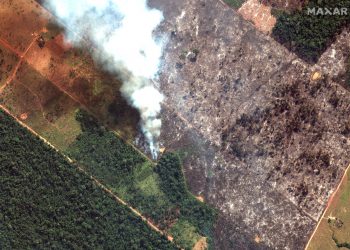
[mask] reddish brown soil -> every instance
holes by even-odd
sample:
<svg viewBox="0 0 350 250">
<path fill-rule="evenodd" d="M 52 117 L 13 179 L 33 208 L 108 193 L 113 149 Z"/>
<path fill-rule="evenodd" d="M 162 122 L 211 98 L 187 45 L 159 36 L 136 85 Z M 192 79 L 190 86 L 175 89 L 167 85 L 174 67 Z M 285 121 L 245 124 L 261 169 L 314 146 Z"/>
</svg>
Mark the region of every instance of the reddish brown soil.
<svg viewBox="0 0 350 250">
<path fill-rule="evenodd" d="M 257 0 L 247 0 L 241 7 L 238 11 L 242 16 L 242 17 L 248 21 L 252 21 L 258 30 L 259 30 L 265 33 L 271 33 L 272 30 L 276 23 L 276 19 L 275 17 L 271 15 L 271 7 L 262 4 Z"/>
</svg>

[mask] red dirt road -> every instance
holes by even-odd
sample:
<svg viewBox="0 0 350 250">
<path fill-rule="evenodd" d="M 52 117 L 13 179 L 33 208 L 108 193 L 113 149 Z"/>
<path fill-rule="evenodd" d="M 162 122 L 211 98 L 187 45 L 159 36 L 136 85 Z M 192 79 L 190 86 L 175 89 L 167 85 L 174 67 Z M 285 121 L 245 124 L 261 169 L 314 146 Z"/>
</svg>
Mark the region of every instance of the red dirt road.
<svg viewBox="0 0 350 250">
<path fill-rule="evenodd" d="M 89 175 L 84 169 L 83 167 L 79 166 L 77 162 L 65 155 L 57 149 L 47 140 L 41 136 L 35 131 L 10 112 L 7 108 L 0 104 L 0 109 L 1 109 L 12 117 L 20 124 L 27 129 L 33 134 L 41 139 L 45 143 L 65 157 L 67 161 L 74 164 L 80 171 L 86 175 L 98 186 L 111 196 L 118 202 L 128 207 L 135 215 L 139 217 L 144 221 L 154 230 L 163 235 L 167 237 L 169 241 L 173 242 L 173 237 L 164 232 L 155 225 L 149 220 L 145 217 L 137 210 L 129 205 L 128 204 L 100 182 L 100 181 L 93 176 Z M 8 78 L 6 82 L 0 89 L 0 96 L 6 87 L 14 80 L 21 65 L 23 63 L 28 52 L 35 43 L 37 39 L 38 35 L 35 34 L 32 41 L 24 52 L 20 53 L 14 48 L 4 39 L 0 38 L 0 44 L 15 53 L 20 59 L 12 73 Z M 71 98 L 84 107 L 81 103 L 77 101 L 74 97 L 65 91 L 57 84 L 53 83 L 57 87 Z"/>
<path fill-rule="evenodd" d="M 2 94 L 4 90 L 13 80 L 16 76 L 18 70 L 22 64 L 24 60 L 26 55 L 31 48 L 35 43 L 37 39 L 37 35 L 36 34 L 34 38 L 32 41 L 25 51 L 22 54 L 20 53 L 14 48 L 5 40 L 1 38 L 0 39 L 0 44 L 9 49 L 17 55 L 20 59 L 13 71 L 9 78 L 8 78 L 6 82 L 0 89 L 0 95 Z"/>
</svg>

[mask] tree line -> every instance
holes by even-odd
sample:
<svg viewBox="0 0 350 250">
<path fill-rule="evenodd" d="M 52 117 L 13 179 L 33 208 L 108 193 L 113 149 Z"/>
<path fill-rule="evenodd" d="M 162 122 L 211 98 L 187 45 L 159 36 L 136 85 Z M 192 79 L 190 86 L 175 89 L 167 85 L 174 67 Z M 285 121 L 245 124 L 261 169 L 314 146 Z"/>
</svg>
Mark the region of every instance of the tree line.
<svg viewBox="0 0 350 250">
<path fill-rule="evenodd" d="M 334 11 L 335 9 L 340 11 L 343 8 L 350 12 L 350 1 L 346 0 L 310 0 L 302 10 L 297 10 L 290 12 L 283 12 L 278 14 L 277 18 L 277 22 L 273 30 L 272 35 L 277 41 L 284 45 L 290 50 L 295 53 L 304 60 L 310 63 L 316 63 L 318 59 L 321 55 L 335 39 L 337 34 L 341 32 L 345 26 L 349 26 L 350 20 L 350 13 L 346 15 L 338 14 Z M 332 14 L 327 14 L 326 9 L 331 11 Z M 309 10 L 315 10 L 315 13 L 314 13 Z"/>
<path fill-rule="evenodd" d="M 37 138 L 2 111 L 0 111 L 0 213 L 0 249 L 40 249 L 44 248 L 59 249 L 177 249 L 167 239 L 151 229 L 140 218 L 135 216 L 128 208 L 116 202 L 98 187 L 87 177 L 66 161 L 64 157 Z"/>
</svg>

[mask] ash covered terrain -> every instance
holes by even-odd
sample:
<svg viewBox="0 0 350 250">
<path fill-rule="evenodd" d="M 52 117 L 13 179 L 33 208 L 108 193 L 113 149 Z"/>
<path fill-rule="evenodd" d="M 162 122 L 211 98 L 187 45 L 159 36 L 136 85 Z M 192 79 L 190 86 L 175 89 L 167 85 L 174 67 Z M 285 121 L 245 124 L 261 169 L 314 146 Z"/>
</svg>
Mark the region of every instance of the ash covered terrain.
<svg viewBox="0 0 350 250">
<path fill-rule="evenodd" d="M 151 0 L 150 5 L 164 11 L 165 19 L 160 30 L 169 34 L 169 42 L 165 50 L 160 79 L 161 88 L 166 97 L 162 117 L 164 123 L 161 141 L 168 149 L 191 152 L 185 159 L 185 167 L 188 185 L 195 194 L 204 196 L 206 201 L 221 211 L 215 232 L 215 249 L 303 249 L 325 207 L 329 197 L 339 182 L 349 162 L 348 155 L 350 151 L 349 130 L 349 93 L 341 84 L 347 50 L 349 43 L 347 30 L 338 36 L 336 42 L 326 51 L 317 64 L 312 66 L 304 62 L 270 37 L 258 32 L 252 24 L 244 20 L 234 11 L 219 1 L 165 1 Z"/>
</svg>

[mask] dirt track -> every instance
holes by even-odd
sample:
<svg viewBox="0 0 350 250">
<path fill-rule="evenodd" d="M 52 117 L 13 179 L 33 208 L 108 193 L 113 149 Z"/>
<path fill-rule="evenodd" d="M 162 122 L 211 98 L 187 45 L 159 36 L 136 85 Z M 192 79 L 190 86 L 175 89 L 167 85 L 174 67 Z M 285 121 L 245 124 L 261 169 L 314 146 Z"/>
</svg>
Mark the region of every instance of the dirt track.
<svg viewBox="0 0 350 250">
<path fill-rule="evenodd" d="M 41 136 L 35 131 L 30 127 L 24 123 L 17 117 L 10 112 L 7 108 L 0 104 L 0 108 L 16 120 L 20 124 L 27 129 L 34 135 L 38 137 L 45 143 L 49 146 L 54 149 L 65 157 L 67 161 L 76 166 L 82 173 L 86 175 L 98 186 L 111 196 L 118 202 L 128 207 L 135 215 L 139 217 L 144 221 L 154 230 L 161 234 L 166 236 L 172 242 L 172 236 L 162 231 L 149 220 L 143 216 L 140 212 L 132 207 L 105 186 L 97 179 L 87 173 L 83 167 L 79 166 L 79 164 L 64 154 L 60 151 L 47 140 Z M 0 89 L 0 96 L 3 92 L 13 81 L 16 77 L 17 73 L 23 62 L 27 60 L 26 56 L 32 47 L 37 43 L 38 35 L 34 34 L 33 37 L 34 37 L 27 48 L 21 53 L 12 46 L 4 39 L 0 37 L 0 45 L 1 45 L 15 53 L 19 57 L 19 61 L 11 74 L 6 81 L 6 83 Z M 83 107 L 87 108 L 69 93 L 62 89 L 59 84 L 55 84 L 59 89 Z M 149 158 L 133 145 L 134 148 L 147 158 Z M 119 136 L 118 131 L 116 135 Z"/>
<path fill-rule="evenodd" d="M 34 36 L 33 40 L 23 53 L 20 53 L 16 51 L 16 49 L 11 46 L 8 42 L 3 39 L 0 38 L 0 44 L 14 52 L 15 52 L 20 59 L 13 71 L 9 78 L 8 78 L 6 82 L 0 89 L 0 95 L 2 94 L 4 90 L 13 80 L 16 76 L 17 72 L 25 59 L 25 57 L 29 51 L 35 43 L 37 39 L 37 36 Z"/>
</svg>

